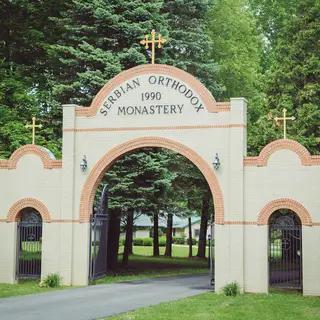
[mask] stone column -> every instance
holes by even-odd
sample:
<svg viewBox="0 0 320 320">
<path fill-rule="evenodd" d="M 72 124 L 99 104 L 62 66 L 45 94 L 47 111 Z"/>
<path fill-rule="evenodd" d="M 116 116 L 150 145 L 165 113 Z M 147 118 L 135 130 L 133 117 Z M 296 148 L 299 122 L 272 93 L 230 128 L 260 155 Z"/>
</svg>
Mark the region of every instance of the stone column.
<svg viewBox="0 0 320 320">
<path fill-rule="evenodd" d="M 74 187 L 75 153 L 75 132 L 71 131 L 65 133 L 65 129 L 75 129 L 75 109 L 76 105 L 63 105 L 63 134 L 62 163 L 61 208 L 61 219 L 66 220 L 73 220 L 77 218 L 74 215 Z M 65 285 L 71 285 L 72 271 L 72 250 L 73 226 L 71 222 L 60 223 L 60 274 Z"/>
</svg>

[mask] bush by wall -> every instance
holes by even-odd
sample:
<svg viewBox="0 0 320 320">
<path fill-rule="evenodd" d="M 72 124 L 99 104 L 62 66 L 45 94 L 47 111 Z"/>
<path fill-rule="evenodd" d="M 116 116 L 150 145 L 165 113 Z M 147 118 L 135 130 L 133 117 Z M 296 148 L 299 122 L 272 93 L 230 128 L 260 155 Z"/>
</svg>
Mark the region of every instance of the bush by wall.
<svg viewBox="0 0 320 320">
<path fill-rule="evenodd" d="M 41 284 L 41 286 L 53 288 L 60 287 L 62 284 L 62 279 L 59 273 L 50 273 L 44 278 Z"/>
<path fill-rule="evenodd" d="M 227 284 L 222 288 L 222 289 L 225 295 L 228 296 L 233 296 L 233 297 L 237 296 L 240 292 L 240 288 L 239 284 L 235 281 L 232 282 Z"/>
<path fill-rule="evenodd" d="M 125 242 L 125 238 L 120 238 L 119 240 L 119 244 L 120 246 L 124 246 Z"/>
</svg>

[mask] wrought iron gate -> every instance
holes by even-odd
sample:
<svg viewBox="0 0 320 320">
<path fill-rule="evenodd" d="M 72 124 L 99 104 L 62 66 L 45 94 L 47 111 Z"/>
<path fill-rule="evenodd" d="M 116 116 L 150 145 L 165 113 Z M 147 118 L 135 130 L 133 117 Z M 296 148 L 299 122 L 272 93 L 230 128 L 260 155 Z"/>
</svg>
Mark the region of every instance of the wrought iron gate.
<svg viewBox="0 0 320 320">
<path fill-rule="evenodd" d="M 301 225 L 297 224 L 297 221 L 292 216 L 287 215 L 281 216 L 273 222 L 275 223 L 269 225 L 269 282 L 270 286 L 278 288 L 295 289 L 302 289 L 302 243 L 301 239 L 302 233 Z"/>
<path fill-rule="evenodd" d="M 41 267 L 42 227 L 42 221 L 30 221 L 27 220 L 18 222 L 17 226 L 17 246 L 18 244 L 17 252 L 17 256 L 16 273 L 18 278 L 40 278 L 41 274 Z"/>
<path fill-rule="evenodd" d="M 89 267 L 89 280 L 95 280 L 100 278 L 106 276 L 107 272 L 107 249 L 108 227 L 108 190 L 107 185 L 105 185 L 102 192 L 98 213 L 91 220 L 90 234 Z"/>
</svg>

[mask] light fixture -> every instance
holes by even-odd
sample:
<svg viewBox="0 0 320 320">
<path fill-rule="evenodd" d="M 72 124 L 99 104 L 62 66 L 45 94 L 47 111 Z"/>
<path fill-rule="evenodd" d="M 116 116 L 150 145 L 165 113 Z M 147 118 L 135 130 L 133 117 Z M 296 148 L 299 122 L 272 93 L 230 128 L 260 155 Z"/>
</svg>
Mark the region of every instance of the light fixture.
<svg viewBox="0 0 320 320">
<path fill-rule="evenodd" d="M 81 162 L 80 167 L 83 172 L 87 169 L 87 162 L 85 154 Z"/>
<path fill-rule="evenodd" d="M 213 161 L 213 166 L 215 170 L 218 170 L 220 166 L 220 160 L 218 156 L 218 153 L 216 153 L 216 155 Z"/>
</svg>

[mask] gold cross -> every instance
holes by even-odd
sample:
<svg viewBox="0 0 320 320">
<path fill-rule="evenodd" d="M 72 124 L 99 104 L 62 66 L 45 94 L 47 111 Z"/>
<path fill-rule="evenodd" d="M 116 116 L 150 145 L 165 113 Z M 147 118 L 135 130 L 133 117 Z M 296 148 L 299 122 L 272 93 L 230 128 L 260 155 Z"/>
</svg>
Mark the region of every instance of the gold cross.
<svg viewBox="0 0 320 320">
<path fill-rule="evenodd" d="M 158 35 L 158 40 L 155 40 L 155 36 L 156 32 L 153 28 L 151 32 L 152 38 L 153 39 L 149 40 L 149 35 L 145 35 L 145 40 L 141 40 L 140 42 L 143 46 L 144 44 L 146 49 L 150 48 L 149 47 L 149 44 L 151 44 L 152 50 L 152 64 L 154 64 L 155 54 L 155 44 L 158 43 L 158 48 L 161 48 L 161 44 L 162 44 L 166 42 L 166 39 L 162 38 L 161 34 Z"/>
<path fill-rule="evenodd" d="M 284 108 L 282 111 L 283 111 L 283 117 L 281 118 L 275 117 L 274 120 L 277 121 L 283 120 L 284 137 L 285 140 L 286 138 L 286 122 L 287 120 L 291 120 L 294 121 L 295 119 L 295 117 L 294 116 L 288 117 L 286 117 L 286 113 L 287 109 Z"/>
<path fill-rule="evenodd" d="M 35 122 L 36 118 L 34 117 L 32 117 L 32 125 L 28 124 L 25 125 L 25 128 L 32 128 L 32 144 L 35 144 L 35 128 L 42 128 L 42 127 L 41 123 L 40 125 L 36 125 Z"/>
</svg>

